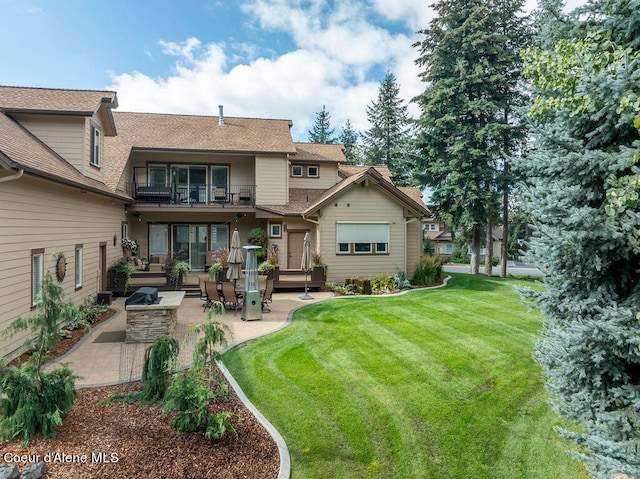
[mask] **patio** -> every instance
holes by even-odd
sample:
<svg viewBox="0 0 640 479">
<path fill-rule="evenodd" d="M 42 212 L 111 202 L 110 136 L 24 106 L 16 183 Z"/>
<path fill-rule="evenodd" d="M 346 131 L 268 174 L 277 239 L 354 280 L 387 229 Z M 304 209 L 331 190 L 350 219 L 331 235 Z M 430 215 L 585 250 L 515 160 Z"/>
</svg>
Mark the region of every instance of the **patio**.
<svg viewBox="0 0 640 479">
<path fill-rule="evenodd" d="M 55 362 L 67 362 L 74 373 L 82 377 L 76 381 L 76 387 L 80 388 L 93 387 L 130 382 L 141 378 L 142 362 L 145 349 L 150 344 L 128 344 L 124 343 L 126 327 L 126 312 L 124 308 L 125 297 L 114 298 L 111 308 L 117 311 L 111 319 L 96 328 L 88 335 L 70 352 L 60 358 Z M 260 321 L 243 321 L 240 315 L 230 311 L 216 317 L 218 321 L 227 325 L 232 332 L 226 336 L 229 346 L 270 333 L 284 327 L 292 311 L 298 308 L 331 297 L 332 292 L 313 292 L 313 300 L 300 300 L 300 292 L 273 294 L 273 301 L 269 306 L 272 312 L 264 313 Z M 191 355 L 196 336 L 191 336 L 185 339 L 190 328 L 203 322 L 207 315 L 203 311 L 203 301 L 194 297 L 185 297 L 179 310 L 177 326 L 173 334 L 181 343 L 180 362 L 186 367 L 191 364 Z"/>
</svg>

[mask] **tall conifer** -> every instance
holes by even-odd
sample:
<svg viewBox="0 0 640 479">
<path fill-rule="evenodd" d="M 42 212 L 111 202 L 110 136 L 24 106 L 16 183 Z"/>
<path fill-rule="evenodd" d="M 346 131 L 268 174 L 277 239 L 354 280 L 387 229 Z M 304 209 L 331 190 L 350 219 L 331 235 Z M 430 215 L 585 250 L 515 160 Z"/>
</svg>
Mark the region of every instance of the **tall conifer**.
<svg viewBox="0 0 640 479">
<path fill-rule="evenodd" d="M 524 18 L 521 14 L 523 1 L 439 0 L 434 6 L 437 16 L 427 29 L 420 31 L 426 38 L 415 45 L 420 53 L 417 64 L 424 69 L 420 76 L 425 84 L 425 91 L 415 99 L 422 109 L 417 140 L 418 154 L 414 176 L 420 184 L 434 188 L 432 199 L 436 213 L 455 228 L 471 232 L 472 254 L 471 271 L 478 274 L 481 239 L 489 220 L 498 209 L 498 192 L 505 188 L 505 179 L 501 173 L 505 157 L 513 153 L 514 142 L 523 140 L 523 128 L 514 121 L 514 111 L 521 94 L 517 87 L 520 62 L 518 54 L 527 38 Z"/>
<path fill-rule="evenodd" d="M 379 87 L 377 99 L 367 106 L 366 110 L 367 118 L 371 126 L 362 136 L 365 163 L 372 165 L 383 165 L 388 167 L 392 174 L 396 184 L 404 184 L 408 182 L 409 172 L 406 164 L 410 146 L 412 121 L 408 114 L 408 107 L 400 97 L 400 89 L 395 76 L 392 72 L 387 72 Z"/>
<path fill-rule="evenodd" d="M 542 337 L 538 343 L 536 356 L 543 369 L 554 408 L 577 426 L 561 431 L 579 446 L 574 452 L 582 458 L 595 479 L 609 479 L 618 473 L 640 477 L 640 294 L 640 168 L 640 8 L 638 0 L 597 0 L 565 17 L 557 0 L 543 2 L 540 49 L 529 51 L 527 73 L 534 81 L 536 98 L 530 113 L 534 127 L 534 148 L 528 160 L 517 165 L 527 177 L 528 186 L 524 205 L 531 213 L 535 227 L 527 256 L 545 272 L 545 290 L 541 292 L 528 291 L 526 296 L 533 298 L 545 317 Z"/>
</svg>

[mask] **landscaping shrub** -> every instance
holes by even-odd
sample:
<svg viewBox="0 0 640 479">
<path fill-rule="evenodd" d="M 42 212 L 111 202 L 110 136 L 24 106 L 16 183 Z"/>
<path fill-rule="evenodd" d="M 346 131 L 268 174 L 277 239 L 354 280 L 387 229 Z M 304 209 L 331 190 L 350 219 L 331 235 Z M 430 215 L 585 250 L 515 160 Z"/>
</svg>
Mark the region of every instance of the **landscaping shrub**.
<svg viewBox="0 0 640 479">
<path fill-rule="evenodd" d="M 39 431 L 45 438 L 55 436 L 53 427 L 62 424 L 62 415 L 71 410 L 75 397 L 75 381 L 76 377 L 65 364 L 46 372 L 41 369 L 49 353 L 55 350 L 61 338 L 61 331 L 64 324 L 78 321 L 80 314 L 72 302 L 64 303 L 64 290 L 52 280 L 51 272 L 47 271 L 42 282 L 42 289 L 37 302 L 37 312 L 28 319 L 18 318 L 11 323 L 4 334 L 10 336 L 20 331 L 30 330 L 30 336 L 22 346 L 32 354 L 28 361 L 22 364 L 20 368 L 8 367 L 4 358 L 0 363 L 0 436 L 5 441 L 20 437 L 24 446 Z"/>
<path fill-rule="evenodd" d="M 143 385 L 143 390 L 140 395 L 140 399 L 147 401 L 154 401 L 162 399 L 168 386 L 172 366 L 177 358 L 179 351 L 179 345 L 177 339 L 165 335 L 157 338 L 151 346 L 147 348 L 144 355 L 144 359 L 142 375 Z"/>
<path fill-rule="evenodd" d="M 345 279 L 345 285 L 346 287 L 350 285 L 353 287 L 353 291 L 357 294 L 371 295 L 372 291 L 371 280 L 365 278 L 359 277 L 357 278 L 349 278 Z"/>
<path fill-rule="evenodd" d="M 0 418 L 0 438 L 6 440 L 21 439 L 24 446 L 28 445 L 29 440 L 39 431 L 44 438 L 55 437 L 54 426 L 62 425 L 62 415 L 70 411 L 76 395 L 75 386 L 76 377 L 70 369 L 65 365 L 44 373 L 38 369 L 35 361 L 30 360 L 23 364 L 20 369 L 13 367 L 7 367 L 3 359 L 0 368 L 0 392 L 5 396 L 0 399 L 0 410 L 3 414 Z"/>
<path fill-rule="evenodd" d="M 412 283 L 418 285 L 430 285 L 442 278 L 444 259 L 440 256 L 426 255 L 422 257 L 417 266 L 412 279 Z"/>
<path fill-rule="evenodd" d="M 450 261 L 454 263 L 469 264 L 470 262 L 470 258 L 468 254 L 467 244 L 456 244 L 451 254 Z"/>
<path fill-rule="evenodd" d="M 220 355 L 216 348 L 217 345 L 224 349 L 227 345 L 226 333 L 231 331 L 227 326 L 213 319 L 215 312 L 213 307 L 207 315 L 204 323 L 191 329 L 188 334 L 203 334 L 203 336 L 196 341 L 193 351 L 193 362 L 195 367 L 204 367 L 208 364 L 209 381 L 208 382 L 210 389 L 214 380 L 220 385 L 222 397 L 226 397 L 228 393 L 228 388 L 226 384 L 219 375 L 214 373 L 214 361 L 218 359 Z M 223 308 L 221 303 L 219 307 Z"/>
<path fill-rule="evenodd" d="M 85 321 L 89 324 L 95 323 L 106 310 L 106 306 L 95 303 L 91 297 L 87 297 L 84 301 L 83 305 L 79 307 L 80 314 L 82 315 Z"/>
<path fill-rule="evenodd" d="M 389 274 L 385 272 L 371 279 L 371 284 L 373 292 L 377 294 L 388 290 L 392 291 L 396 288 L 396 284 L 393 277 Z"/>
</svg>

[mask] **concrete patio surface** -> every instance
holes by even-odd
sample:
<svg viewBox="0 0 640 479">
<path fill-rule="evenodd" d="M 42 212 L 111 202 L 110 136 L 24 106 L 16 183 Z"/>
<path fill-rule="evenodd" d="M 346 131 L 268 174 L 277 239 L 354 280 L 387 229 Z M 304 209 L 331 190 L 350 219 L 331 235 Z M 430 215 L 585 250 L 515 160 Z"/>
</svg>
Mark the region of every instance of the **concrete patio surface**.
<svg viewBox="0 0 640 479">
<path fill-rule="evenodd" d="M 76 388 L 95 387 L 123 383 L 140 379 L 144 352 L 150 344 L 126 344 L 123 339 L 126 328 L 126 312 L 124 306 L 125 298 L 117 297 L 110 306 L 117 312 L 112 318 L 95 328 L 86 336 L 69 352 L 55 361 L 68 363 L 73 372 L 82 377 L 76 381 Z M 311 292 L 312 300 L 300 300 L 301 292 L 273 293 L 273 301 L 269 306 L 270 312 L 263 312 L 262 320 L 246 321 L 241 320 L 241 311 L 230 310 L 216 317 L 218 321 L 228 326 L 231 332 L 227 334 L 227 343 L 231 346 L 247 340 L 268 334 L 284 327 L 288 320 L 290 312 L 309 304 L 332 297 L 332 292 Z M 173 335 L 179 340 L 181 347 L 180 362 L 185 367 L 190 365 L 193 345 L 196 339 L 195 335 L 186 335 L 189 329 L 204 322 L 207 312 L 203 312 L 203 301 L 198 298 L 186 297 L 178 311 L 178 324 Z"/>
</svg>

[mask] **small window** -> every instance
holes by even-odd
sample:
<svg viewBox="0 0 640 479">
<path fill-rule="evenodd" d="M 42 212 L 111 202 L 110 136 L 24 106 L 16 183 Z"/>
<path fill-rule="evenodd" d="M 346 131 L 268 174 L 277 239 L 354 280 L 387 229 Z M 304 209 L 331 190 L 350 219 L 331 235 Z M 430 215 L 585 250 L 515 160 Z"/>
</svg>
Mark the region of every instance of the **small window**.
<svg viewBox="0 0 640 479">
<path fill-rule="evenodd" d="M 39 249 L 37 250 L 32 250 L 31 255 L 31 275 L 32 281 L 31 292 L 32 290 L 31 299 L 32 308 L 36 306 L 39 299 L 39 296 L 42 290 L 42 283 L 44 275 L 44 249 Z"/>
<path fill-rule="evenodd" d="M 381 254 L 388 253 L 388 243 L 375 243 L 376 247 L 375 252 Z"/>
<path fill-rule="evenodd" d="M 76 245 L 75 250 L 75 285 L 76 289 L 82 288 L 83 282 L 83 245 Z"/>
<path fill-rule="evenodd" d="M 350 253 L 350 247 L 349 243 L 339 243 L 338 248 L 338 253 L 341 254 L 346 254 Z"/>
<path fill-rule="evenodd" d="M 270 223 L 269 226 L 269 236 L 275 238 L 281 238 L 282 236 L 282 224 L 280 223 Z"/>
<path fill-rule="evenodd" d="M 371 243 L 354 243 L 354 252 L 357 254 L 368 254 L 372 253 Z"/>
<path fill-rule="evenodd" d="M 101 163 L 101 157 L 100 159 L 101 151 L 101 134 L 100 130 L 96 127 L 92 127 L 92 140 L 91 159 L 90 161 L 92 166 L 100 167 Z"/>
<path fill-rule="evenodd" d="M 303 175 L 303 170 L 302 166 L 297 165 L 293 165 L 291 169 L 291 175 L 294 177 L 302 177 Z"/>
<path fill-rule="evenodd" d="M 307 176 L 310 177 L 318 177 L 319 175 L 319 170 L 317 166 L 309 166 L 307 169 Z"/>
</svg>

